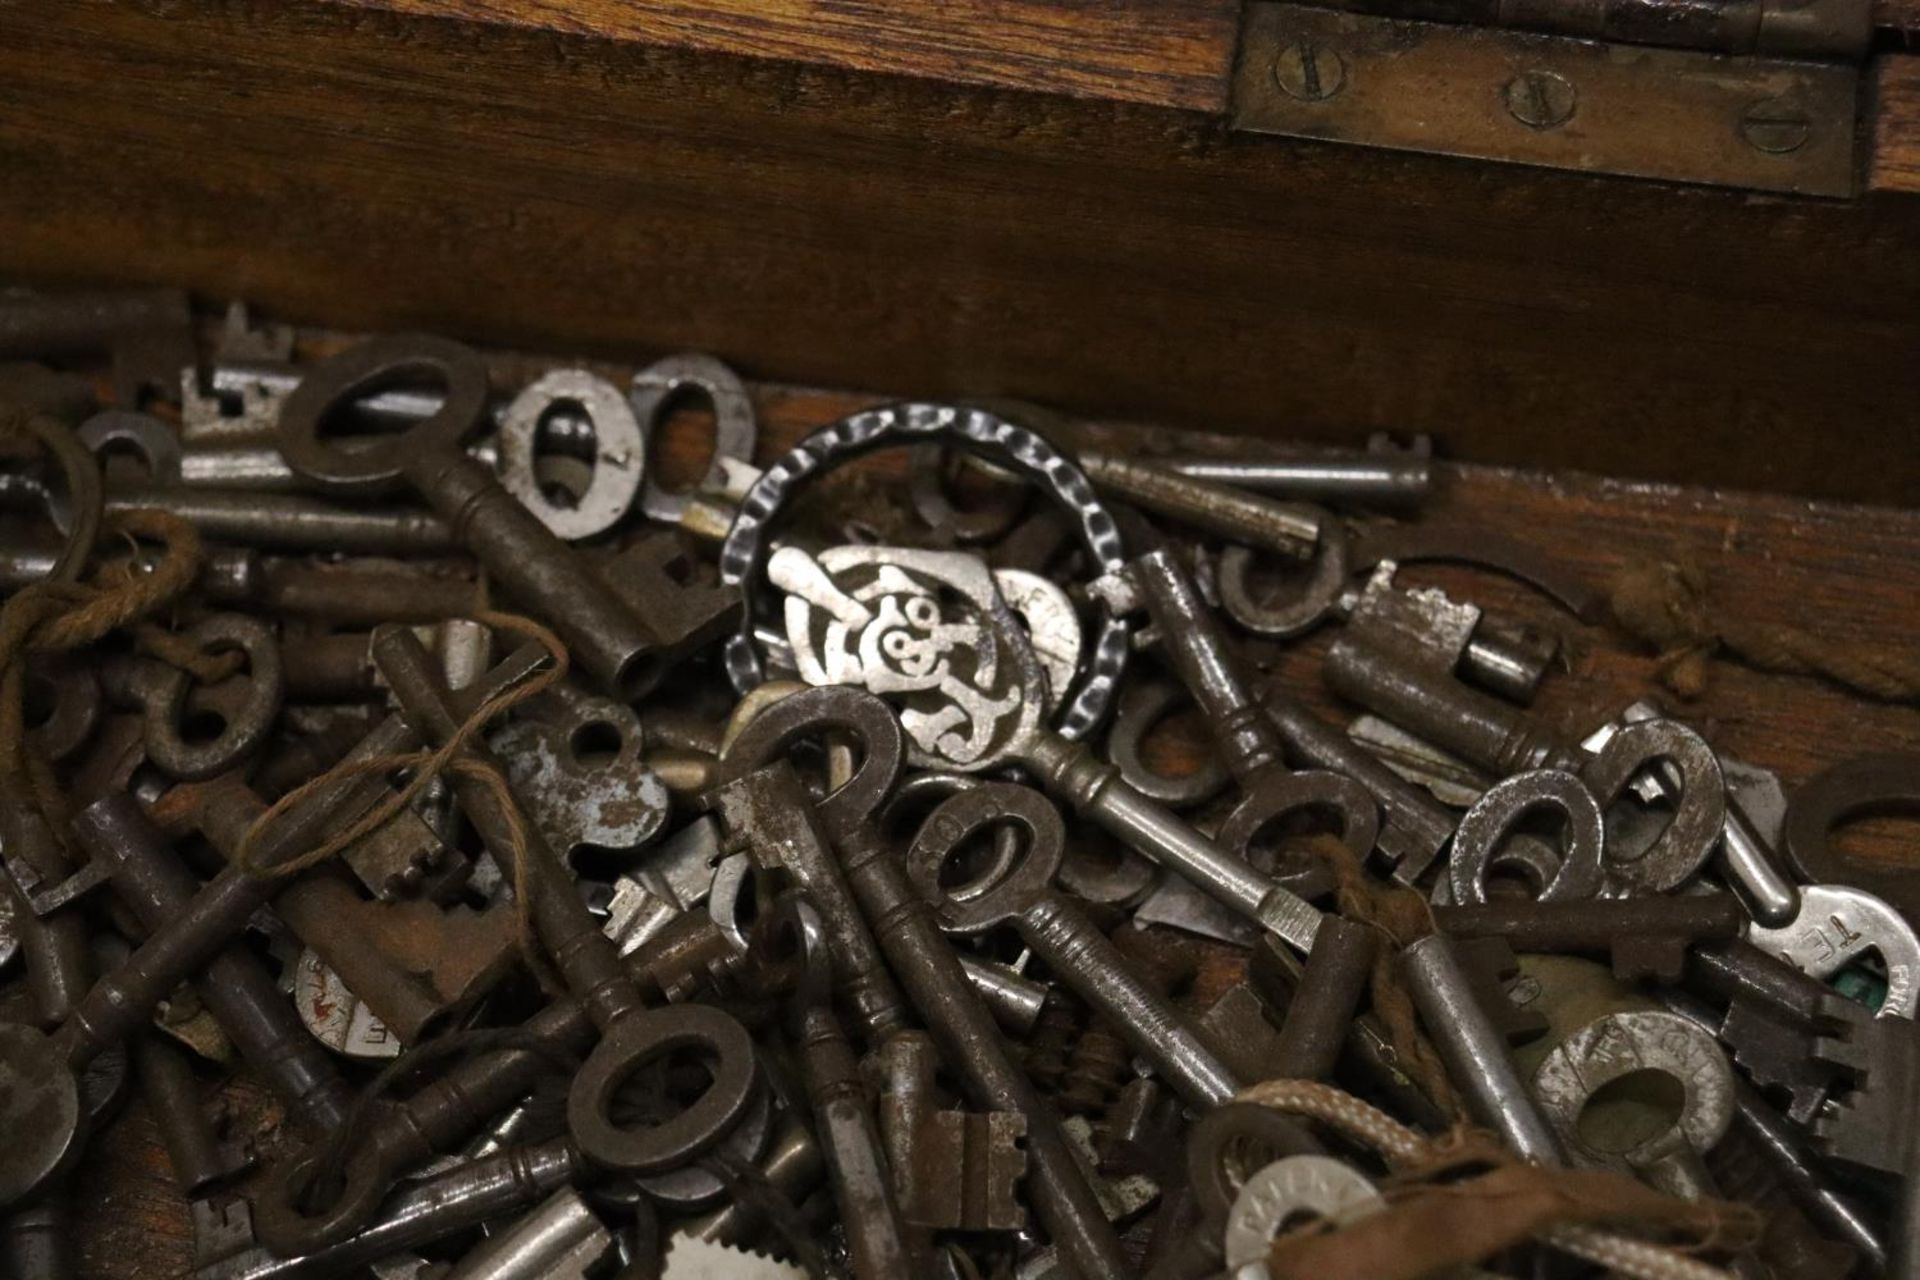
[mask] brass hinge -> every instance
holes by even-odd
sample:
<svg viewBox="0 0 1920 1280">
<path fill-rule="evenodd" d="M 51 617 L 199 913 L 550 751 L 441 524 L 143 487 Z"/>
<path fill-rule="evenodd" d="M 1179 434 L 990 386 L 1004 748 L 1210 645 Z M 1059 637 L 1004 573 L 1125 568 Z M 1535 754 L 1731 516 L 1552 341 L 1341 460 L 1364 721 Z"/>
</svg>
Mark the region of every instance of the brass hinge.
<svg viewBox="0 0 1920 1280">
<path fill-rule="evenodd" d="M 1871 34 L 1870 0 L 1328 0 L 1318 5 L 1251 0 L 1246 11 L 1232 105 L 1236 129 L 1559 168 L 1830 197 L 1849 197 L 1856 190 L 1856 135 L 1864 57 Z"/>
</svg>

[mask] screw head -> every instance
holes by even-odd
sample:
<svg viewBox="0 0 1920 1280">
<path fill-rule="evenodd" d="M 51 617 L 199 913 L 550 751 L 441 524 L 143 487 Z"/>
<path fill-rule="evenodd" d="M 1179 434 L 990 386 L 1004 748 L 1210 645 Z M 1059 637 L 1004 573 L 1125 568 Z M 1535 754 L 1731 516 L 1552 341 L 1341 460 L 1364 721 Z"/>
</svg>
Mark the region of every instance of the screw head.
<svg viewBox="0 0 1920 1280">
<path fill-rule="evenodd" d="M 1773 97 L 1753 103 L 1742 116 L 1739 127 L 1742 139 L 1755 149 L 1770 154 L 1789 154 L 1803 147 L 1810 137 L 1812 124 L 1808 114 L 1802 106 L 1786 97 Z"/>
<path fill-rule="evenodd" d="M 1277 52 L 1271 67 L 1271 74 L 1276 86 L 1289 96 L 1302 101 L 1323 101 L 1336 95 L 1343 89 L 1346 76 L 1345 60 L 1335 50 L 1305 42 L 1297 42 L 1285 46 Z"/>
<path fill-rule="evenodd" d="M 1572 118 L 1577 106 L 1577 92 L 1571 81 L 1557 73 L 1539 69 L 1531 69 L 1522 72 L 1507 83 L 1503 91 L 1504 100 L 1510 115 L 1527 127 L 1539 130 L 1557 128 Z"/>
</svg>

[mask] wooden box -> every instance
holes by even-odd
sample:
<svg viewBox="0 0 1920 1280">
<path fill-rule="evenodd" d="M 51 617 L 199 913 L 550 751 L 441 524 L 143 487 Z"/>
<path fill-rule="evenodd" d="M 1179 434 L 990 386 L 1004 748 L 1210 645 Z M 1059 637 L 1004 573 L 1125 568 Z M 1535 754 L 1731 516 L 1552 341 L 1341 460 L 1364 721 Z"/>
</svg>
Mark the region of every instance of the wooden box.
<svg viewBox="0 0 1920 1280">
<path fill-rule="evenodd" d="M 1912 498 L 1920 392 L 1920 71 L 1902 36 L 1920 3 L 1877 0 L 1875 37 L 1857 57 L 1858 111 L 1817 122 L 1827 132 L 1855 130 L 1848 199 L 1783 196 L 1267 136 L 1239 128 L 1235 61 L 1263 0 L 1000 0 L 977 4 L 703 0 L 14 0 L 0 7 L 0 275 L 46 281 L 163 282 L 256 302 L 288 318 L 349 328 L 428 327 L 483 341 L 624 357 L 690 347 L 713 351 L 757 377 L 902 392 L 1020 395 L 1078 411 L 1240 432 L 1351 441 L 1375 429 L 1434 433 L 1457 458 L 1880 501 Z M 1487 0 L 1419 0 L 1429 10 L 1498 8 Z"/>
<path fill-rule="evenodd" d="M 674 350 L 711 350 L 752 377 L 768 449 L 877 395 L 1020 397 L 1132 427 L 1086 429 L 1132 448 L 1169 444 L 1168 428 L 1353 444 L 1377 430 L 1432 433 L 1451 460 L 1429 520 L 1507 527 L 1597 585 L 1626 557 L 1704 549 L 1721 592 L 1759 621 L 1818 626 L 1835 643 L 1895 643 L 1913 634 L 1920 574 L 1920 60 L 1901 35 L 1920 2 L 1881 0 L 1852 103 L 1820 123 L 1852 132 L 1841 197 L 1613 175 L 1275 135 L 1245 128 L 1248 84 L 1270 75 L 1288 46 L 1248 52 L 1264 0 L 894 0 L 0 0 L 0 278 L 43 284 L 167 284 L 252 302 L 276 318 L 346 330 L 425 328 L 485 344 L 634 363 Z M 1778 770 L 1789 784 L 1866 747 L 1920 749 L 1912 707 L 1863 704 L 1831 686 L 1728 667 L 1687 714 L 1726 752 Z M 82 1272 L 92 1277 L 180 1273 L 190 1228 L 144 1120 L 110 1129 L 84 1169 Z M 1540 713 L 1570 727 L 1651 687 L 1654 659 L 1506 582 L 1439 571 L 1426 579 L 1568 635 L 1572 678 L 1548 682 Z M 1271 677 L 1330 712 L 1311 639 L 1273 658 Z M 1905 849 L 1884 831 L 1866 852 L 1898 857 Z"/>
</svg>

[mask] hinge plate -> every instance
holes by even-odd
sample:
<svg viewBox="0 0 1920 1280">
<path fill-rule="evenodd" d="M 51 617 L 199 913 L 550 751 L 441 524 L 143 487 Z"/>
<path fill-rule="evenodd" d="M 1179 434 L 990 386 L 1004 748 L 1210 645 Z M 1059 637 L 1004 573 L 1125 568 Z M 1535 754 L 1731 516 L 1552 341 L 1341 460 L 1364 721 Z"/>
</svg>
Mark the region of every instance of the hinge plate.
<svg viewBox="0 0 1920 1280">
<path fill-rule="evenodd" d="M 1248 7 L 1234 87 L 1233 126 L 1249 131 L 1567 169 L 1829 197 L 1853 195 L 1860 68 L 1852 65 L 1710 54 L 1484 28 L 1381 18 L 1301 5 L 1254 0 Z"/>
</svg>

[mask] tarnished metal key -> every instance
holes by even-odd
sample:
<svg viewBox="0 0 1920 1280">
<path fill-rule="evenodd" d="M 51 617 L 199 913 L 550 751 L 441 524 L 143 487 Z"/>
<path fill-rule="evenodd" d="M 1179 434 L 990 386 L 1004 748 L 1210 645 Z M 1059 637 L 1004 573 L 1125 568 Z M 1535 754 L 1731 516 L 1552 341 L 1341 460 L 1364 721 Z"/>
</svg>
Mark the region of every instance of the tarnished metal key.
<svg viewBox="0 0 1920 1280">
<path fill-rule="evenodd" d="M 915 764 L 975 773 L 1006 763 L 1030 769 L 1048 791 L 1136 851 L 1186 877 L 1208 895 L 1304 952 L 1311 947 L 1320 912 L 1128 785 L 1087 747 L 1043 726 L 1044 672 L 981 561 L 969 554 L 925 552 L 893 547 L 836 548 L 818 560 L 791 546 L 774 553 L 768 577 L 789 592 L 786 623 L 804 678 L 815 684 L 864 684 L 901 700 L 900 721 L 914 745 Z M 879 663 L 848 664 L 837 654 L 839 628 L 869 626 L 887 630 L 891 607 L 906 610 L 907 625 Z M 972 682 L 957 674 L 927 679 L 928 662 L 941 648 L 965 648 Z M 956 620 L 943 613 L 942 601 L 955 601 Z M 896 674 L 888 663 L 901 662 L 908 671 Z"/>
<path fill-rule="evenodd" d="M 1537 1164 L 1564 1165 L 1566 1158 L 1554 1130 L 1533 1103 L 1498 1031 L 1478 1001 L 1452 941 L 1437 932 L 1408 945 L 1401 954 L 1402 967 L 1421 1019 L 1458 1088 L 1467 1099 L 1476 1118 L 1493 1128 L 1514 1151 Z"/>
<path fill-rule="evenodd" d="M 894 972 L 978 1107 L 1019 1112 L 1026 1120 L 1032 1196 L 1038 1215 L 1064 1260 L 1084 1278 L 1125 1275 L 1129 1269 L 1116 1237 L 1061 1132 L 1057 1118 L 1012 1059 L 991 1017 L 974 993 L 931 911 L 909 884 L 893 850 L 874 824 L 906 753 L 900 722 L 883 701 L 851 688 L 819 688 L 794 694 L 759 713 L 729 750 L 744 763 L 769 761 L 803 738 L 838 732 L 853 735 L 865 755 L 855 776 L 819 806 L 820 817 L 839 854 L 843 871 Z"/>
<path fill-rule="evenodd" d="M 285 1103 L 294 1121 L 314 1133 L 330 1132 L 346 1122 L 352 1092 L 322 1047 L 310 1036 L 259 961 L 241 945 L 227 945 L 208 962 L 195 983 L 199 995 L 246 1061 Z M 77 817 L 74 831 L 91 856 L 109 866 L 116 892 L 150 930 L 161 928 L 192 903 L 200 884 L 179 860 L 162 834 L 130 796 L 119 795 L 96 802 Z"/>
<path fill-rule="evenodd" d="M 729 631 L 738 606 L 723 589 L 712 589 L 681 634 L 665 635 L 657 625 L 669 601 L 652 599 L 646 613 L 619 593 L 606 575 L 583 558 L 513 497 L 486 467 L 455 447 L 478 426 L 488 392 L 485 366 L 469 348 L 441 339 L 418 335 L 375 339 L 322 363 L 309 372 L 281 408 L 279 447 L 296 470 L 332 492 L 361 495 L 389 492 L 404 480 L 430 502 L 509 594 L 522 601 L 557 629 L 582 667 L 616 695 L 634 698 L 653 687 L 683 648 Z M 383 443 L 344 450 L 323 439 L 324 420 L 359 394 L 420 374 L 435 377 L 446 386 L 446 400 L 430 417 Z M 649 570 L 646 589 L 666 596 L 674 585 L 658 563 L 629 560 L 622 564 L 627 575 Z"/>
<path fill-rule="evenodd" d="M 1156 991 L 1074 902 L 1050 886 L 1063 854 L 1064 826 L 1055 807 L 1036 791 L 1010 784 L 988 783 L 946 799 L 922 823 L 905 858 L 908 878 L 934 908 L 944 929 L 965 934 L 1004 923 L 1012 926 L 1058 978 L 1124 1033 L 1135 1052 L 1154 1066 L 1191 1106 L 1208 1107 L 1227 1101 L 1242 1085 L 1170 1001 Z M 1012 865 L 993 867 L 984 881 L 952 886 L 943 885 L 943 868 L 968 838 L 1002 821 L 1021 827 L 1025 846 Z"/>
<path fill-rule="evenodd" d="M 1109 454 L 1082 452 L 1077 459 L 1095 485 L 1150 510 L 1228 540 L 1301 560 L 1312 557 L 1327 515 L 1312 506 L 1288 503 L 1183 475 L 1165 468 L 1124 459 Z"/>
<path fill-rule="evenodd" d="M 885 1280 L 915 1272 L 915 1260 L 893 1193 L 876 1120 L 870 1110 L 853 1053 L 832 1009 L 834 980 L 824 922 L 807 902 L 795 895 L 781 906 L 798 948 L 799 982 L 788 1017 L 799 1063 L 846 1232 L 855 1280 Z"/>
</svg>

